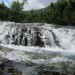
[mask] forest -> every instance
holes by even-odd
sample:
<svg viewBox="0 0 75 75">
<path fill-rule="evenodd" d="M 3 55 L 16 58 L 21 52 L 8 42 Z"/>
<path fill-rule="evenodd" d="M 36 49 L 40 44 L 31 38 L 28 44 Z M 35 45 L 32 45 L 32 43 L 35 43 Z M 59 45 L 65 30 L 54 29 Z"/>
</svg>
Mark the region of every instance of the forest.
<svg viewBox="0 0 75 75">
<path fill-rule="evenodd" d="M 25 4 L 17 2 L 13 2 L 10 7 L 9 9 L 6 5 L 5 7 L 5 5 L 2 1 L 2 3 L 0 3 L 0 21 L 9 21 L 23 23 L 47 23 L 59 25 L 75 25 L 75 0 L 58 0 L 58 1 L 54 3 L 49 3 L 51 4 L 47 7 L 42 9 L 37 10 L 23 11 L 23 5 Z"/>
</svg>

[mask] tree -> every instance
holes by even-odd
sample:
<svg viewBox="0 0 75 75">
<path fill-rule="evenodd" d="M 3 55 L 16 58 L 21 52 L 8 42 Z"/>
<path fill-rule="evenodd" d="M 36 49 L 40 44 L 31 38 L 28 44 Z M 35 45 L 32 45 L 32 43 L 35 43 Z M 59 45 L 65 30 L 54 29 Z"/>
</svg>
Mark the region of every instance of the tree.
<svg viewBox="0 0 75 75">
<path fill-rule="evenodd" d="M 9 14 L 9 8 L 5 6 L 6 5 L 2 2 L 0 5 L 0 20 L 8 20 Z"/>
<path fill-rule="evenodd" d="M 11 6 L 10 10 L 14 11 L 21 12 L 23 8 L 23 3 L 20 3 L 18 0 L 17 2 L 13 2 Z"/>
</svg>

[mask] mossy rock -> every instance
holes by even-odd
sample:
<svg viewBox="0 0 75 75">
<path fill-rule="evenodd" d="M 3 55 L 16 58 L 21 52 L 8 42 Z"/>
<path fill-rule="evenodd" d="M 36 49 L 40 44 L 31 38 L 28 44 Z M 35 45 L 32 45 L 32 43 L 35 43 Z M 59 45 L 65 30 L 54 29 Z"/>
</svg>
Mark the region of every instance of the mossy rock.
<svg viewBox="0 0 75 75">
<path fill-rule="evenodd" d="M 13 68 L 9 68 L 8 71 L 8 73 L 11 73 L 13 75 L 22 75 L 22 72 L 17 70 L 18 69 Z"/>
<path fill-rule="evenodd" d="M 49 71 L 45 71 L 41 70 L 43 71 L 39 71 L 39 75 L 51 75 L 53 74 Z"/>
<path fill-rule="evenodd" d="M 39 75 L 60 75 L 60 73 L 58 72 L 53 72 L 45 70 L 41 70 L 40 72 L 39 70 Z"/>
<path fill-rule="evenodd" d="M 4 67 L 4 66 L 0 64 L 0 75 L 3 73 Z"/>
</svg>

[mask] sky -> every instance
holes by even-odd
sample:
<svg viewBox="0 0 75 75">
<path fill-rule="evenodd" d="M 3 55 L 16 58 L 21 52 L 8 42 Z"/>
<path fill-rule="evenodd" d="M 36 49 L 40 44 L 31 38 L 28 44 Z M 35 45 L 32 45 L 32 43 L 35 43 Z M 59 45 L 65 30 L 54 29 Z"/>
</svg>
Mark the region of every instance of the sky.
<svg viewBox="0 0 75 75">
<path fill-rule="evenodd" d="M 10 6 L 12 2 L 12 0 L 0 0 L 0 4 L 2 2 L 4 2 L 6 6 L 10 7 Z"/>
<path fill-rule="evenodd" d="M 24 6 L 24 10 L 30 10 L 35 9 L 39 9 L 43 8 L 47 6 L 52 2 L 55 2 L 57 0 L 28 0 Z M 0 2 L 4 2 L 6 6 L 10 7 L 11 3 L 12 5 L 12 0 L 0 0 Z M 21 1 L 22 0 L 20 0 L 20 1 Z"/>
</svg>

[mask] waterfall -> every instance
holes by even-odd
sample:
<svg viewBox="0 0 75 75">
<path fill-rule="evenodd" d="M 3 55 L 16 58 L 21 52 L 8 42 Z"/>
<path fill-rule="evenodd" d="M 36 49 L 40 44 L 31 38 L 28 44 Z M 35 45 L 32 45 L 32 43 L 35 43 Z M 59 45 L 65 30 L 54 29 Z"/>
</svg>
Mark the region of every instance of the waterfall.
<svg viewBox="0 0 75 75">
<path fill-rule="evenodd" d="M 75 44 L 75 27 L 69 27 L 71 26 L 64 27 L 58 26 L 60 27 L 55 27 L 53 24 L 53 26 L 49 24 L 35 23 L 23 23 L 25 24 L 21 23 L 7 22 L 0 22 L 0 43 L 7 44 L 21 45 L 26 46 L 35 46 L 44 47 L 48 46 L 49 47 L 54 47 L 52 48 L 56 47 L 60 47 L 65 49 L 66 47 L 66 49 L 70 48 L 74 48 Z"/>
</svg>

